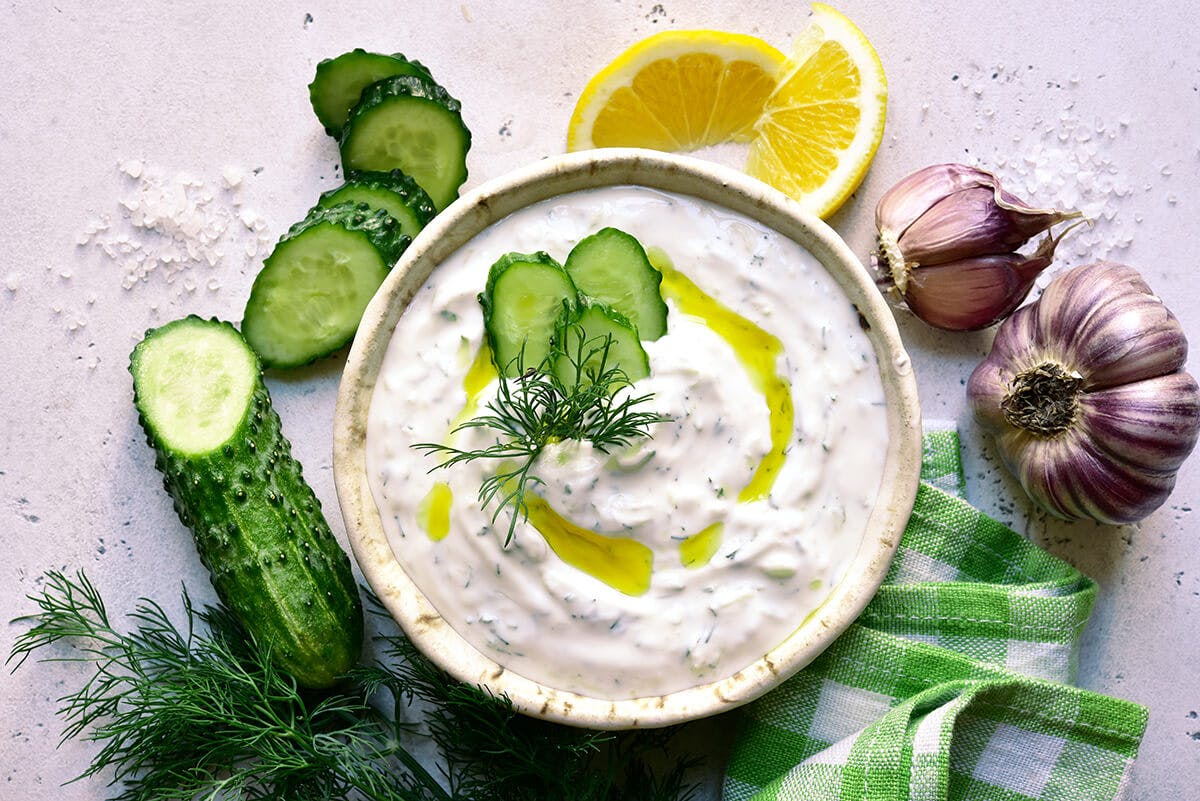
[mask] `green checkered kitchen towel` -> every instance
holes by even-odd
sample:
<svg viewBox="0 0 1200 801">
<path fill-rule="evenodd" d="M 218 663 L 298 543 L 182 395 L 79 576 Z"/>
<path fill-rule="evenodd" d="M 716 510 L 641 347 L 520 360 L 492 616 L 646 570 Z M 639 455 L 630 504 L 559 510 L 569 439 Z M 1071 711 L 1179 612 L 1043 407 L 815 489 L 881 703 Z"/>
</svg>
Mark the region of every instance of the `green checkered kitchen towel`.
<svg viewBox="0 0 1200 801">
<path fill-rule="evenodd" d="M 1125 798 L 1129 773 L 1148 719 L 1145 707 L 1068 686 L 1076 669 L 1079 637 L 1095 600 L 1096 586 L 1090 579 L 966 503 L 957 432 L 939 431 L 926 433 L 923 474 L 914 510 L 884 585 L 856 623 L 811 665 L 744 710 L 744 724 L 728 766 L 723 797 L 727 801 L 791 799 L 798 801 L 1108 801 Z"/>
</svg>

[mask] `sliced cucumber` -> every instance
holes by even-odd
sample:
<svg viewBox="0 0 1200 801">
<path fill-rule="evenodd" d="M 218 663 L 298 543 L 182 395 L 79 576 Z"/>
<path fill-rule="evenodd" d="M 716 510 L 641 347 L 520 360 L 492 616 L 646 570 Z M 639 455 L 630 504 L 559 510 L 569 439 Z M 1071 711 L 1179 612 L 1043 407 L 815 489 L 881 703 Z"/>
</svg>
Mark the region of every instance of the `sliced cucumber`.
<svg viewBox="0 0 1200 801">
<path fill-rule="evenodd" d="M 410 239 L 399 233 L 399 224 L 384 211 L 370 212 L 365 205 L 342 204 L 325 209 L 313 209 L 305 221 L 294 226 L 266 260 L 254 283 L 245 310 L 242 326 L 244 336 L 267 366 L 284 368 L 302 365 L 338 350 L 353 338 L 365 307 Z"/>
<path fill-rule="evenodd" d="M 399 169 L 410 175 L 428 194 L 439 212 L 455 199 L 459 188 L 467 178 L 466 157 L 472 139 L 460 115 L 460 104 L 434 82 L 419 76 L 394 76 L 369 85 L 352 111 L 341 137 L 341 156 L 344 171 L 385 171 Z"/>
<path fill-rule="evenodd" d="M 347 202 L 358 204 L 365 203 L 372 209 L 382 209 L 398 221 L 401 232 L 413 239 L 436 213 L 433 203 L 425 192 L 411 177 L 399 170 L 387 172 L 353 172 L 341 187 L 323 193 L 318 202 L 318 207 L 328 207 Z"/>
<path fill-rule="evenodd" d="M 592 301 L 584 301 L 575 310 L 566 312 L 561 316 L 555 339 L 554 373 L 567 388 L 572 388 L 585 379 L 593 382 L 599 374 L 614 368 L 620 369 L 631 384 L 650 375 L 648 355 L 640 343 L 637 330 L 632 322 L 611 307 Z"/>
<path fill-rule="evenodd" d="M 583 239 L 571 250 L 564 267 L 581 293 L 606 305 L 628 318 L 635 326 L 641 339 L 656 340 L 667 331 L 667 308 L 660 291 L 662 275 L 650 262 L 640 242 L 628 233 L 609 227 Z"/>
<path fill-rule="evenodd" d="M 333 58 L 321 61 L 317 66 L 313 82 L 309 85 L 310 99 L 314 112 L 328 134 L 339 138 L 351 110 L 358 103 L 364 89 L 379 80 L 396 75 L 414 75 L 434 80 L 427 69 L 418 62 L 407 59 L 401 54 L 387 55 L 356 49 Z"/>
<path fill-rule="evenodd" d="M 540 367 L 549 354 L 557 326 L 564 309 L 573 310 L 577 293 L 571 280 L 561 265 L 543 251 L 533 254 L 509 253 L 500 258 L 490 269 L 485 291 L 478 296 L 483 312 L 485 329 L 495 364 L 501 376 L 516 377 L 524 369 Z"/>
<path fill-rule="evenodd" d="M 290 449 L 263 381 L 258 359 L 231 324 L 191 316 L 150 331 L 132 353 L 130 367 L 138 416 L 181 521 L 191 530 L 202 562 L 209 569 L 216 593 L 258 641 L 270 645 L 273 660 L 305 687 L 328 687 L 358 660 L 363 638 L 363 614 L 348 557 L 336 541 Z"/>
</svg>

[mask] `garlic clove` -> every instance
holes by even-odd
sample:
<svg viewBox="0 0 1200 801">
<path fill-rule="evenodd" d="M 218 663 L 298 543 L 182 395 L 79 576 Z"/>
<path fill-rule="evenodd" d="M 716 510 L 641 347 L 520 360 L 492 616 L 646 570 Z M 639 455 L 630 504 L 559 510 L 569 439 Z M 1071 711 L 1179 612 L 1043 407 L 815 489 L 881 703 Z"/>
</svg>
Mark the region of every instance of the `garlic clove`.
<svg viewBox="0 0 1200 801">
<path fill-rule="evenodd" d="M 919 170 L 903 178 L 883 195 L 876 207 L 876 227 L 881 232 L 889 232 L 898 239 L 917 219 L 939 201 L 964 189 L 981 186 L 993 186 L 995 182 L 994 176 L 985 171 L 962 164 L 947 163 L 934 165 Z"/>
<path fill-rule="evenodd" d="M 898 240 L 898 246 L 907 264 L 932 265 L 983 255 L 1006 253 L 1016 250 L 1032 237 L 1077 214 L 1052 210 L 1038 210 L 1026 211 L 1004 207 L 997 202 L 998 189 L 979 187 L 961 191 L 938 202 L 910 226 Z"/>
<path fill-rule="evenodd" d="M 1200 434 L 1200 387 L 1192 376 L 1183 371 L 1147 380 L 1083 394 L 1079 398 L 1079 423 L 1083 432 L 1112 459 L 1118 459 L 1144 470 L 1176 471 L 1193 449 Z"/>
<path fill-rule="evenodd" d="M 902 295 L 906 292 L 910 274 L 919 267 L 949 263 L 965 259 L 1013 252 L 1034 236 L 1065 220 L 1082 217 L 1082 213 L 1035 208 L 1002 189 L 997 178 L 989 172 L 960 164 L 939 164 L 919 170 L 903 179 L 884 194 L 876 206 L 877 248 L 872 257 L 873 264 Z"/>
<path fill-rule="evenodd" d="M 906 305 L 924 322 L 944 330 L 969 331 L 985 328 L 1009 315 L 1026 297 L 1037 275 L 1050 264 L 1050 260 L 1042 257 L 1028 258 L 1015 253 L 1006 253 L 965 259 L 938 265 L 921 267 L 910 272 L 904 295 Z"/>
</svg>

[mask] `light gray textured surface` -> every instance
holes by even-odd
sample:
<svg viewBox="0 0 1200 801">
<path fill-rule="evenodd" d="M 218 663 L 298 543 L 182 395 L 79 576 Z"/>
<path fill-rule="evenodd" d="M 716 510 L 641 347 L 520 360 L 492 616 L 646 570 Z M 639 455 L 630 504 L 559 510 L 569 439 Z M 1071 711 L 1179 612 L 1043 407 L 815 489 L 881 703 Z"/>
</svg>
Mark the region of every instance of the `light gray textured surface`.
<svg viewBox="0 0 1200 801">
<path fill-rule="evenodd" d="M 95 219 L 123 219 L 119 200 L 137 195 L 137 181 L 118 171 L 118 161 L 139 160 L 170 182 L 178 172 L 194 176 L 215 194 L 208 208 L 263 218 L 272 238 L 302 216 L 318 192 L 339 182 L 336 149 L 311 116 L 305 88 L 316 61 L 353 47 L 402 52 L 424 61 L 462 103 L 474 137 L 470 185 L 561 149 L 571 107 L 589 76 L 630 42 L 666 27 L 709 27 L 756 34 L 785 50 L 808 16 L 804 3 L 685 2 L 357 4 L 351 11 L 326 1 L 268 8 L 188 1 L 119 11 L 100 3 L 14 3 L 0 10 L 0 221 L 0 328 L 3 332 L 0 473 L 0 618 L 29 610 L 24 598 L 47 568 L 86 568 L 116 611 L 127 609 L 139 594 L 173 602 L 183 580 L 198 599 L 212 598 L 205 574 L 163 491 L 133 414 L 126 358 L 144 329 L 189 312 L 238 319 L 259 259 L 243 255 L 257 234 L 232 219 L 218 266 L 189 268 L 170 282 L 162 269 L 126 290 L 122 264 L 77 239 Z M 1071 152 L 1086 152 L 1086 133 L 1126 194 L 1095 230 L 1100 247 L 1133 240 L 1108 255 L 1137 266 L 1193 335 L 1200 331 L 1194 252 L 1200 237 L 1200 59 L 1193 41 L 1200 14 L 1192 5 L 1158 1 L 1137 5 L 964 2 L 950 5 L 848 1 L 838 6 L 862 26 L 881 54 L 892 89 L 885 140 L 865 184 L 831 222 L 864 258 L 871 245 L 873 205 L 887 186 L 912 169 L 940 160 L 1023 158 L 1059 129 L 1071 129 Z M 1132 793 L 1136 799 L 1193 798 L 1200 783 L 1200 563 L 1192 512 L 1200 502 L 1200 461 L 1189 462 L 1168 505 L 1139 525 L 1120 528 L 1061 524 L 1031 511 L 1019 488 L 1004 476 L 965 412 L 962 383 L 987 349 L 989 334 L 946 336 L 902 318 L 928 418 L 956 418 L 963 430 L 972 500 L 1099 579 L 1102 595 L 1084 637 L 1080 684 L 1150 705 L 1151 719 Z M 91 748 L 71 742 L 56 750 L 55 701 L 80 675 L 70 665 L 31 665 L 0 677 L 0 799 L 104 798 L 103 782 L 58 786 L 84 766 Z M 341 357 L 268 381 L 294 448 L 340 536 L 330 465 L 331 419 Z M 227 166 L 247 171 L 239 190 L 223 189 Z M 0 651 L 7 653 L 20 627 L 0 623 Z"/>
</svg>

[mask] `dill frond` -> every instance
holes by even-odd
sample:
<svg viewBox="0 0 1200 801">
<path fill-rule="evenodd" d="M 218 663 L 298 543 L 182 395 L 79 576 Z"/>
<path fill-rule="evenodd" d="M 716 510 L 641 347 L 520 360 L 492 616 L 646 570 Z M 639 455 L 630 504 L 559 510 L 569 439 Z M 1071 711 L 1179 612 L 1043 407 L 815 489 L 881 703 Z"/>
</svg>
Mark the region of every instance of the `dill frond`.
<svg viewBox="0 0 1200 801">
<path fill-rule="evenodd" d="M 527 517 L 526 494 L 541 481 L 531 470 L 547 444 L 565 440 L 589 441 L 600 452 L 609 452 L 650 436 L 650 425 L 672 421 L 673 417 L 640 409 L 654 398 L 651 394 L 635 396 L 620 391 L 632 385 L 622 368 L 608 364 L 612 335 L 583 342 L 582 327 L 577 346 L 566 354 L 575 381 L 567 385 L 553 369 L 554 352 L 535 368 L 525 369 L 520 354 L 515 361 L 515 378 L 500 378 L 496 396 L 487 403 L 485 412 L 457 426 L 452 433 L 471 428 L 487 428 L 495 432 L 496 441 L 487 447 L 466 451 L 440 443 L 416 443 L 412 448 L 445 457 L 429 472 L 478 459 L 498 460 L 501 466 L 481 482 L 477 497 L 483 508 L 496 504 L 491 520 L 493 526 L 504 508 L 512 509 L 504 546 L 509 546 L 518 521 Z"/>
</svg>

